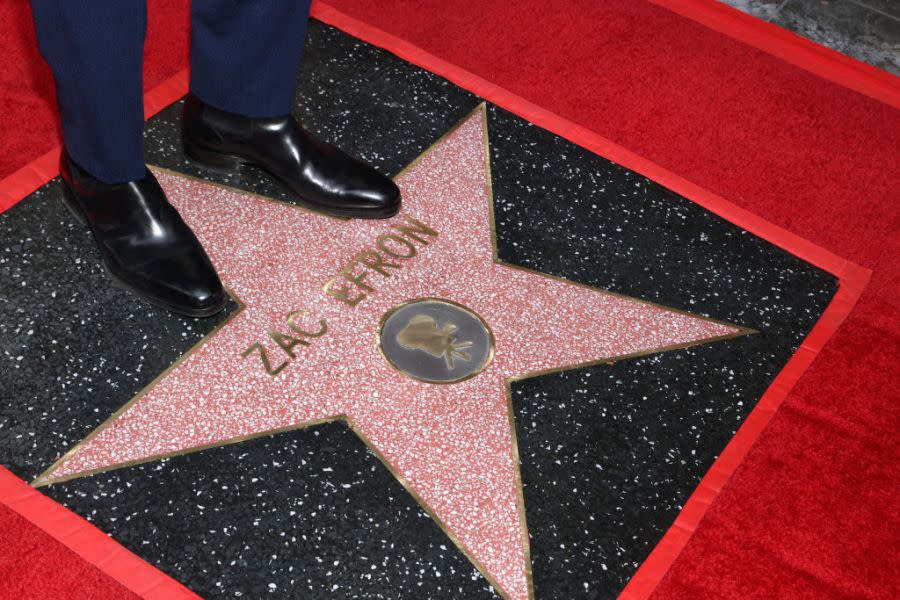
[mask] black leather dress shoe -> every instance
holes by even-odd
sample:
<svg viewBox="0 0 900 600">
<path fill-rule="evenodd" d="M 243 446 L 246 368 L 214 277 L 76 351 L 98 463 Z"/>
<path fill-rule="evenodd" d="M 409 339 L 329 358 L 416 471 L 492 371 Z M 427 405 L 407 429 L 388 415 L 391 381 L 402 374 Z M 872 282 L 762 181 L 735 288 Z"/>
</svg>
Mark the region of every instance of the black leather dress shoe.
<svg viewBox="0 0 900 600">
<path fill-rule="evenodd" d="M 202 166 L 218 170 L 234 171 L 246 164 L 262 168 L 288 188 L 302 204 L 317 211 L 341 217 L 370 218 L 387 218 L 396 214 L 400 207 L 400 191 L 392 181 L 368 165 L 344 153 L 335 147 L 314 138 L 300 126 L 292 116 L 273 118 L 251 118 L 220 110 L 210 106 L 191 94 L 185 101 L 182 117 L 182 138 L 186 156 Z"/>
<path fill-rule="evenodd" d="M 174 312 L 193 317 L 211 316 L 225 307 L 228 297 L 207 255 L 196 237 L 167 199 L 153 174 L 148 170 L 141 180 L 118 184 L 106 184 L 96 179 L 78 166 L 63 152 L 60 163 L 60 171 L 63 182 L 63 199 L 75 216 L 89 227 L 102 254 L 107 271 L 116 282 L 144 299 Z"/>
</svg>

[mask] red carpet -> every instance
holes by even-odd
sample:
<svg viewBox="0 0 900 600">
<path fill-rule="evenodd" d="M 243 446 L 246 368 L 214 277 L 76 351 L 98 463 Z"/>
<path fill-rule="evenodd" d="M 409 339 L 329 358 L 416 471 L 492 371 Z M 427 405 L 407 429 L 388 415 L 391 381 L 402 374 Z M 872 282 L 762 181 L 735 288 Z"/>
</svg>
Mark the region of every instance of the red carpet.
<svg viewBox="0 0 900 600">
<path fill-rule="evenodd" d="M 197 600 L 197 596 L 123 547 L 85 520 L 34 489 L 0 466 L 0 599 L 33 599 L 60 600 L 90 598 L 122 600 L 136 598 L 151 600 Z"/>
<path fill-rule="evenodd" d="M 131 600 L 139 597 L 22 517 L 4 506 L 0 507 L 0 564 L 0 598 L 47 600 L 76 600 L 86 598 L 100 598 L 112 600 Z"/>
<path fill-rule="evenodd" d="M 900 173 L 900 83 L 895 79 L 803 43 L 795 53 L 789 37 L 760 23 L 732 34 L 767 48 L 767 52 L 650 2 L 638 0 L 490 3 L 396 0 L 331 0 L 332 6 L 554 113 L 846 259 L 873 270 L 872 280 L 856 307 L 793 390 L 709 510 L 656 591 L 657 598 L 742 597 L 898 597 L 900 498 L 896 400 L 900 395 L 896 364 L 900 335 L 897 323 Z M 23 2 L 0 5 L 0 49 L 7 64 L 0 75 L 0 180 L 57 144 L 48 71 L 33 48 L 33 27 Z M 186 65 L 186 10 L 177 1 L 152 1 L 146 72 L 149 88 Z M 49 543 L 24 576 L 40 589 L 72 575 Z M 0 566 L 34 546 L 0 544 Z M 733 16 L 714 8 L 716 28 Z M 703 8 L 707 2 L 671 2 L 672 6 Z M 0 504 L 0 522 L 11 519 Z"/>
<path fill-rule="evenodd" d="M 56 102 L 51 71 L 39 54 L 36 43 L 33 23 L 28 2 L 23 0 L 0 3 L 0 54 L 5 62 L 0 74 L 0 149 L 0 181 L 7 176 L 60 143 L 56 110 Z M 186 66 L 189 22 L 185 3 L 174 0 L 150 0 L 149 5 L 144 77 L 145 89 L 150 89 Z"/>
</svg>

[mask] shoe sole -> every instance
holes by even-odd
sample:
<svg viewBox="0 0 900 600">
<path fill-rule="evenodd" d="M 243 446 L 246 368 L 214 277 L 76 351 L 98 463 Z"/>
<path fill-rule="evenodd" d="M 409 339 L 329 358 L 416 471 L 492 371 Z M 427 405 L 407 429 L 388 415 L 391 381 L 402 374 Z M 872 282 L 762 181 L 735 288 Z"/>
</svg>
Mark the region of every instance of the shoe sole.
<svg viewBox="0 0 900 600">
<path fill-rule="evenodd" d="M 281 180 L 264 166 L 241 158 L 237 156 L 225 154 L 199 147 L 183 137 L 182 143 L 185 154 L 191 162 L 202 168 L 225 174 L 230 174 L 238 172 L 245 166 L 251 166 L 262 170 L 290 192 L 292 197 L 302 206 L 317 213 L 344 218 L 349 218 L 379 220 L 393 217 L 400 211 L 400 205 L 378 210 L 366 209 L 362 210 L 338 209 L 309 201 L 292 192 Z"/>
<path fill-rule="evenodd" d="M 219 303 L 208 307 L 194 308 L 187 308 L 175 305 L 154 297 L 131 285 L 117 275 L 112 271 L 104 258 L 102 258 L 102 265 L 106 274 L 114 285 L 135 295 L 153 305 L 184 316 L 195 318 L 205 318 L 210 317 L 220 312 L 227 306 L 228 300 L 227 296 Z M 97 241 L 89 224 L 87 217 L 74 197 L 74 193 L 64 181 L 62 187 L 63 191 L 62 198 L 64 204 L 74 217 L 91 232 L 92 237 Z"/>
</svg>

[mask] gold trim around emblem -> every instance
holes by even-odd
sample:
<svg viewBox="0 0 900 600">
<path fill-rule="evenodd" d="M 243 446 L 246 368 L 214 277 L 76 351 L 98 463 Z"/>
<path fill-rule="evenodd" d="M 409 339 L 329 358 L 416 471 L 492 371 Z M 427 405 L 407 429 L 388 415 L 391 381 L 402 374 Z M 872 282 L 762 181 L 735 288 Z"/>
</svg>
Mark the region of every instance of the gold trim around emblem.
<svg viewBox="0 0 900 600">
<path fill-rule="evenodd" d="M 486 183 L 493 262 L 504 267 L 520 270 L 530 274 L 589 289 L 599 293 L 615 296 L 732 328 L 734 333 L 697 341 L 656 348 L 628 355 L 609 357 L 547 370 L 529 372 L 505 378 L 504 383 L 511 434 L 512 456 L 514 463 L 515 478 L 529 598 L 535 599 L 531 564 L 530 543 L 525 510 L 517 436 L 512 399 L 511 383 L 528 378 L 598 365 L 745 336 L 759 332 L 741 326 L 599 288 L 586 284 L 502 261 L 498 254 L 491 167 L 491 158 L 488 135 L 486 102 L 482 102 L 395 176 L 395 181 L 454 133 L 475 114 L 481 114 L 485 152 Z M 508 594 L 473 556 L 405 479 L 346 414 L 297 424 L 143 458 L 53 479 L 51 474 L 141 398 L 150 391 L 175 368 L 204 345 L 244 309 L 244 305 L 231 290 L 226 290 L 239 307 L 123 406 L 34 480 L 31 485 L 36 488 L 140 464 L 311 427 L 339 420 L 345 422 L 420 505 L 501 596 L 508 598 Z M 160 167 L 151 168 L 180 177 L 196 180 L 206 184 L 326 218 L 347 220 L 318 213 L 310 209 L 281 200 L 270 198 L 227 185 L 209 181 Z M 473 310 L 445 298 L 419 298 L 408 302 L 426 299 L 455 304 L 477 316 L 486 326 L 491 338 L 491 358 L 485 362 L 485 368 L 492 362 L 494 347 L 494 335 L 489 326 Z M 440 385 L 446 382 L 426 382 Z M 380 332 L 384 317 L 378 326 Z M 477 376 L 483 369 L 470 377 Z M 413 376 L 401 371 L 406 376 Z"/>
<path fill-rule="evenodd" d="M 459 383 L 473 378 L 484 372 L 493 360 L 495 351 L 495 337 L 488 323 L 477 313 L 469 307 L 446 298 L 436 297 L 420 297 L 405 301 L 389 309 L 379 320 L 375 333 L 376 345 L 380 353 L 390 367 L 395 371 L 420 382 L 437 385 L 449 385 Z M 383 328 L 388 319 L 399 310 L 407 306 L 422 302 L 432 302 L 446 304 L 460 309 L 476 318 L 485 329 L 489 344 L 487 357 L 479 368 L 471 373 L 453 380 L 441 381 L 435 381 L 422 378 L 408 372 L 395 363 L 384 351 L 381 341 Z"/>
</svg>

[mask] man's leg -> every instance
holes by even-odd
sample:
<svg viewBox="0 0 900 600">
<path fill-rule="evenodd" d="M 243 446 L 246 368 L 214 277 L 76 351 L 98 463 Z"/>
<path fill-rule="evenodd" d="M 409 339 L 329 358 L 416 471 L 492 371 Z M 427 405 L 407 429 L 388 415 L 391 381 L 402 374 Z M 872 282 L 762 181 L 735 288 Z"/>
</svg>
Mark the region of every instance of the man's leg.
<svg viewBox="0 0 900 600">
<path fill-rule="evenodd" d="M 191 93 L 185 102 L 182 123 L 182 138 L 186 155 L 195 162 L 214 169 L 236 170 L 247 164 L 262 168 L 288 188 L 299 202 L 319 211 L 338 216 L 365 218 L 387 218 L 397 213 L 400 207 L 400 191 L 393 182 L 370 166 L 313 137 L 301 127 L 291 114 L 295 85 L 305 36 L 310 0 L 276 0 L 237 2 L 226 0 L 192 0 Z"/>
<path fill-rule="evenodd" d="M 191 0 L 191 90 L 199 99 L 218 109 L 250 117 L 275 117 L 288 115 L 291 111 L 296 79 L 305 38 L 310 0 L 273 0 L 242 2 L 223 0 Z"/>
<path fill-rule="evenodd" d="M 62 199 L 77 218 L 90 228 L 109 273 L 119 284 L 155 304 L 189 316 L 200 317 L 213 315 L 225 307 L 227 296 L 208 256 L 197 239 L 168 200 L 153 174 L 145 167 L 143 148 L 142 59 L 146 22 L 145 0 L 31 0 L 40 49 L 53 70 L 57 88 L 65 149 L 61 156 Z"/>
<path fill-rule="evenodd" d="M 39 48 L 54 72 L 65 147 L 72 159 L 89 173 L 105 183 L 116 183 L 139 179 L 144 176 L 142 84 L 142 61 L 146 22 L 146 0 L 31 0 Z"/>
</svg>

